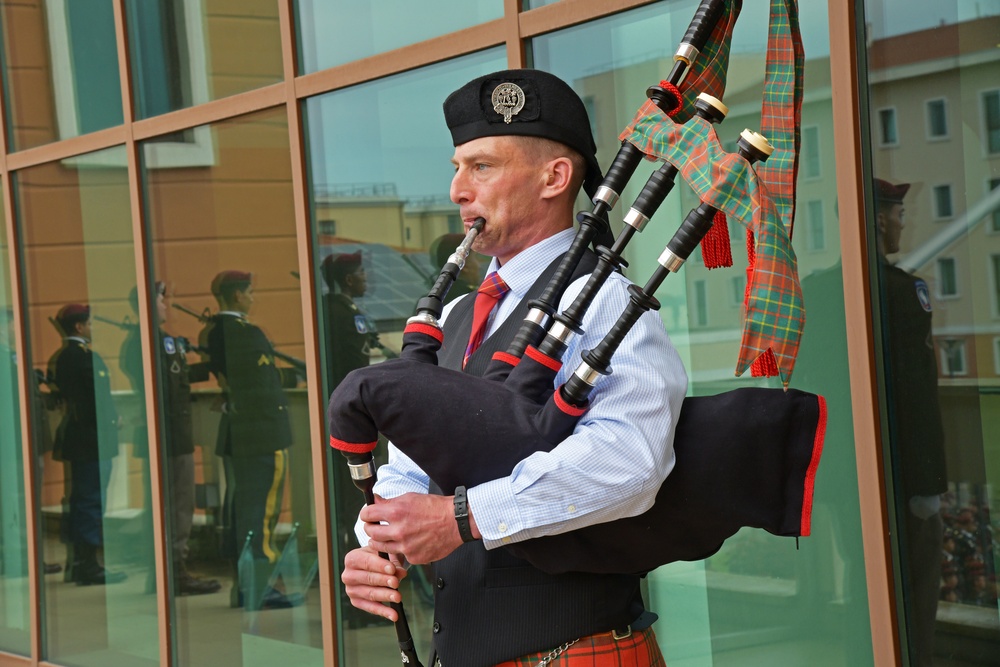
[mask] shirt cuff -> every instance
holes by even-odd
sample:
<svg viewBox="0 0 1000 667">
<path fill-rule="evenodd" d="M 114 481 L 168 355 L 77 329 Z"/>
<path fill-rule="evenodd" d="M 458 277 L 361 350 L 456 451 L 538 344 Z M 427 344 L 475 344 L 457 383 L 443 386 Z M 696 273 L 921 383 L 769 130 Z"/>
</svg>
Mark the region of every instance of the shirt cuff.
<svg viewBox="0 0 1000 667">
<path fill-rule="evenodd" d="M 525 539 L 526 535 L 520 535 L 525 529 L 509 479 L 501 478 L 481 484 L 468 490 L 467 495 L 470 510 L 474 517 L 485 547 L 491 549 Z"/>
</svg>

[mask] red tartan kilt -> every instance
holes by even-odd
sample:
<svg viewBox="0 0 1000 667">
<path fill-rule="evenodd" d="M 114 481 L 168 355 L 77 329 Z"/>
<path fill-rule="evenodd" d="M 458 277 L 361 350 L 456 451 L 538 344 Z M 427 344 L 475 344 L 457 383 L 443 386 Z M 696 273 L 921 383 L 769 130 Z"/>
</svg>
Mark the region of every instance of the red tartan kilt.
<svg viewBox="0 0 1000 667">
<path fill-rule="evenodd" d="M 633 632 L 630 637 L 615 640 L 610 632 L 593 635 L 582 638 L 549 664 L 552 667 L 666 667 L 666 663 L 660 651 L 651 627 L 643 630 Z M 495 667 L 535 667 L 550 652 L 540 652 L 502 663 Z"/>
</svg>

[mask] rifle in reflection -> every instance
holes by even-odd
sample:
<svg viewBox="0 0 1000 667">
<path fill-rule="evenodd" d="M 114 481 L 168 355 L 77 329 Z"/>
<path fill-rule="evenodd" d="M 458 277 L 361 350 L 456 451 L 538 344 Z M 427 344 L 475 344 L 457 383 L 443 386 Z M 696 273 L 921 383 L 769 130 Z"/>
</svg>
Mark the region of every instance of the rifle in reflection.
<svg viewBox="0 0 1000 667">
<path fill-rule="evenodd" d="M 306 365 L 304 361 L 287 354 L 274 349 L 274 343 L 270 341 L 273 356 L 278 359 L 285 361 L 304 377 L 306 374 Z M 207 307 L 200 313 L 186 307 L 177 303 L 172 303 L 171 306 L 195 318 L 203 324 L 208 324 L 214 316 Z M 204 352 L 208 353 L 204 348 L 192 347 L 195 351 Z"/>
<path fill-rule="evenodd" d="M 121 321 L 119 321 L 97 315 L 92 315 L 93 319 L 100 322 L 114 326 L 126 332 L 133 331 L 139 327 L 138 323 L 133 321 L 127 316 Z"/>
</svg>

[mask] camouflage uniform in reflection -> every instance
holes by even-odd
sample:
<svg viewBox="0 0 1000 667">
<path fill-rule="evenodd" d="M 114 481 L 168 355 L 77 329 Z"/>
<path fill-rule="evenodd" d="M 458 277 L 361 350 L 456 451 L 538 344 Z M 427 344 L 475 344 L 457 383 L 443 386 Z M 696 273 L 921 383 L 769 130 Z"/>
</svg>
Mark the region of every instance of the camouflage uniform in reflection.
<svg viewBox="0 0 1000 667">
<path fill-rule="evenodd" d="M 940 589 L 943 531 L 940 495 L 948 491 L 943 426 L 938 394 L 938 371 L 932 335 L 932 308 L 929 289 L 925 281 L 889 263 L 884 257 L 899 251 L 899 240 L 903 222 L 903 201 L 910 184 L 895 185 L 875 178 L 877 235 L 885 316 L 885 354 L 887 362 L 888 411 L 892 456 L 900 488 L 896 493 L 902 504 L 899 511 L 906 519 L 902 522 L 907 605 L 914 666 L 932 665 L 935 622 Z"/>
<path fill-rule="evenodd" d="M 191 383 L 207 380 L 207 368 L 202 375 L 192 376 L 192 368 L 187 364 L 188 340 L 171 336 L 161 327 L 167 317 L 165 284 L 158 281 L 155 285 L 157 321 L 162 325 L 157 330 L 156 354 L 162 410 L 164 462 L 166 466 L 165 484 L 169 501 L 167 511 L 173 568 L 174 593 L 178 595 L 196 595 L 214 593 L 222 588 L 216 579 L 201 579 L 191 574 L 186 566 L 195 505 L 194 448 Z M 119 365 L 140 398 L 144 392 L 140 330 L 134 324 L 129 329 L 120 351 Z M 134 455 L 143 461 L 145 507 L 151 508 L 148 430 L 144 400 L 139 399 L 139 420 L 133 432 Z M 138 313 L 138 291 L 134 287 L 129 296 L 133 312 Z M 150 576 L 147 581 L 147 592 L 155 592 L 155 584 L 150 557 Z M 151 548 L 153 539 L 151 533 L 146 544 Z"/>
<path fill-rule="evenodd" d="M 106 571 L 99 561 L 98 552 L 103 543 L 103 518 L 108 484 L 112 468 L 112 458 L 118 454 L 119 418 L 112 399 L 110 373 L 103 359 L 91 349 L 90 309 L 86 305 L 68 304 L 59 311 L 55 321 L 64 335 L 63 346 L 49 359 L 49 375 L 65 411 L 54 440 L 54 458 L 66 464 L 70 486 L 67 523 L 68 541 L 72 547 L 68 577 L 79 585 L 101 585 L 122 582 L 126 577 L 125 573 Z"/>
<path fill-rule="evenodd" d="M 220 312 L 212 317 L 201 337 L 207 347 L 208 367 L 219 383 L 224 398 L 218 436 L 216 454 L 224 459 L 227 487 L 224 513 L 229 534 L 223 548 L 233 561 L 237 577 L 230 603 L 250 610 L 289 607 L 295 602 L 275 588 L 272 573 L 279 556 L 275 532 L 282 505 L 292 435 L 285 388 L 297 385 L 297 376 L 293 370 L 276 368 L 274 361 L 274 349 L 262 330 L 246 319 L 253 301 L 250 273 L 230 270 L 219 273 L 212 283 L 213 294 L 219 302 Z"/>
</svg>

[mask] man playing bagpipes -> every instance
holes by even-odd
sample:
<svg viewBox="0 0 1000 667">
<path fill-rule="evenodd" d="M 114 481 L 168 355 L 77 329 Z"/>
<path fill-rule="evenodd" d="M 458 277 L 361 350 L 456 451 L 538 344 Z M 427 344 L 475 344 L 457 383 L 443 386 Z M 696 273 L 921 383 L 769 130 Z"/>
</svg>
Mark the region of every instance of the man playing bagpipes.
<svg viewBox="0 0 1000 667">
<path fill-rule="evenodd" d="M 638 514 L 648 509 L 674 462 L 671 441 L 687 383 L 685 370 L 656 313 L 643 314 L 615 356 L 615 373 L 602 379 L 574 433 L 550 452 L 529 456 L 509 476 L 467 489 L 467 518 L 461 517 L 462 498 L 427 493 L 431 480 L 409 459 L 394 447 L 374 489 L 381 501 L 362 510 L 359 538 L 366 546 L 348 553 L 342 580 L 355 607 L 396 620 L 395 612 L 381 602 L 399 600 L 398 585 L 405 572 L 399 562 L 436 563 L 434 646 L 443 665 L 534 664 L 563 647 L 562 659 L 618 653 L 621 664 L 664 665 L 650 625 L 656 616 L 644 610 L 637 574 L 546 574 L 498 546 Z M 468 83 L 448 98 L 443 109 L 456 146 L 450 198 L 459 205 L 467 230 L 479 216 L 486 221 L 473 249 L 494 258 L 479 294 L 458 300 L 448 311 L 439 365 L 481 375 L 494 352 L 506 348 L 532 300 L 547 283 L 552 266 L 571 245 L 574 199 L 583 183 L 590 194 L 601 178 L 587 114 L 581 99 L 562 80 L 541 71 L 519 70 L 494 73 Z M 565 355 L 565 369 L 575 368 L 582 351 L 597 344 L 628 302 L 627 280 L 615 273 L 600 290 L 583 323 L 586 333 L 574 339 Z M 580 276 L 567 288 L 562 305 L 570 303 L 586 278 Z M 378 556 L 380 551 L 398 556 L 391 566 Z M 569 370 L 562 371 L 556 381 L 562 384 Z"/>
</svg>

